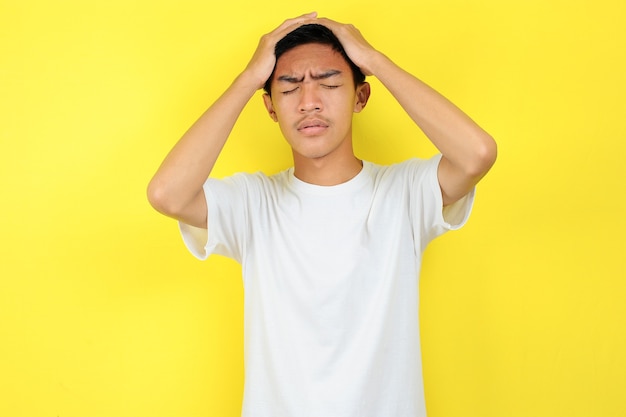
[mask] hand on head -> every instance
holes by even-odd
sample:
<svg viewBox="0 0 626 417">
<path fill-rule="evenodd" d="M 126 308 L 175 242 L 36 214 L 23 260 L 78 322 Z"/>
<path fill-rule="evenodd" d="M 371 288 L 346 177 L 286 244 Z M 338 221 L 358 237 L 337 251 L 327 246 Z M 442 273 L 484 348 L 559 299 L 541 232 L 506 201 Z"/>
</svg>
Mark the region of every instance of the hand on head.
<svg viewBox="0 0 626 417">
<path fill-rule="evenodd" d="M 276 43 L 289 33 L 302 25 L 315 22 L 317 15 L 316 11 L 298 17 L 285 20 L 283 23 L 272 31 L 262 36 L 255 52 L 252 58 L 248 64 L 246 70 L 250 71 L 258 82 L 258 88 L 262 88 L 265 82 L 271 75 L 275 65 L 276 60 L 274 51 Z"/>
<path fill-rule="evenodd" d="M 285 20 L 282 24 L 272 31 L 262 36 L 255 52 L 246 69 L 252 73 L 257 81 L 260 89 L 271 75 L 276 63 L 275 50 L 276 43 L 288 34 L 303 25 L 312 23 L 324 25 L 332 31 L 339 40 L 350 59 L 358 66 L 365 75 L 373 75 L 370 64 L 372 56 L 372 52 L 376 52 L 372 46 L 366 41 L 357 28 L 350 24 L 343 24 L 327 18 L 318 18 L 316 12 L 312 12 L 297 17 Z"/>
<path fill-rule="evenodd" d="M 343 24 L 327 18 L 319 18 L 314 21 L 329 28 L 340 41 L 349 58 L 359 67 L 364 74 L 368 76 L 372 74 L 369 63 L 372 57 L 372 53 L 376 51 L 365 39 L 357 28 L 351 24 Z"/>
</svg>

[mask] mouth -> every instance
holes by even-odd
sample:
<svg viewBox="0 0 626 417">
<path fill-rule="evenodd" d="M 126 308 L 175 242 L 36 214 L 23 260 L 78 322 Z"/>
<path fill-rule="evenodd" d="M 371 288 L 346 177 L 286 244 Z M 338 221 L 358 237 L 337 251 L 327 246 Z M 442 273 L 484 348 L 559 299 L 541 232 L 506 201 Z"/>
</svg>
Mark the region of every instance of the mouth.
<svg viewBox="0 0 626 417">
<path fill-rule="evenodd" d="M 308 119 L 301 122 L 297 125 L 297 130 L 302 133 L 306 135 L 315 135 L 319 134 L 323 132 L 327 129 L 329 125 L 325 121 L 318 119 Z"/>
</svg>

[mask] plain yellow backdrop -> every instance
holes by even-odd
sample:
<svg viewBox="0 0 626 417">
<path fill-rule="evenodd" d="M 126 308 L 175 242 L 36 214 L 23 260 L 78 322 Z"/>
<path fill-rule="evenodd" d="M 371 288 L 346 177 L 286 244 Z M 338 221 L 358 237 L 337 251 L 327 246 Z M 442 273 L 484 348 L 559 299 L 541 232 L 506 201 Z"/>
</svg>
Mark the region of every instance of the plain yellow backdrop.
<svg viewBox="0 0 626 417">
<path fill-rule="evenodd" d="M 427 251 L 421 282 L 425 383 L 430 417 L 617 417 L 626 415 L 626 186 L 626 6 L 622 0 L 436 1 L 319 1 L 309 7 L 289 1 L 243 2 L 116 0 L 106 1 L 0 1 L 0 236 L 0 415 L 80 417 L 238 416 L 242 392 L 242 292 L 239 265 L 218 256 L 199 263 L 185 251 L 175 223 L 151 210 L 145 198 L 145 187 L 168 149 L 246 64 L 261 36 L 287 18 L 315 9 L 322 15 L 357 25 L 372 44 L 454 101 L 499 141 L 499 160 L 479 187 L 474 213 L 467 227 L 436 240 Z M 383 163 L 432 154 L 435 150 L 374 78 L 369 106 L 355 118 L 356 149 L 360 157 Z M 290 156 L 277 127 L 264 112 L 260 93 L 247 106 L 214 171 L 218 177 L 238 171 L 276 171 L 290 165 Z"/>
</svg>

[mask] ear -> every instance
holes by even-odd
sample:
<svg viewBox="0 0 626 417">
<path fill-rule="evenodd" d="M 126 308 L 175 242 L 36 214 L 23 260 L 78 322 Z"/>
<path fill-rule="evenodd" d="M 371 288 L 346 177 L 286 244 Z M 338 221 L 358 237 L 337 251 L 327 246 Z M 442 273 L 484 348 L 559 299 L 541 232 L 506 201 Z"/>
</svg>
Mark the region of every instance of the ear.
<svg viewBox="0 0 626 417">
<path fill-rule="evenodd" d="M 354 113 L 358 113 L 363 110 L 367 103 L 370 96 L 370 85 L 368 82 L 364 82 L 358 86 L 356 90 L 356 100 L 354 108 Z"/>
<path fill-rule="evenodd" d="M 272 100 L 269 94 L 265 93 L 263 96 L 264 103 L 267 110 L 270 116 L 274 122 L 277 122 L 278 120 L 273 104 Z"/>
</svg>

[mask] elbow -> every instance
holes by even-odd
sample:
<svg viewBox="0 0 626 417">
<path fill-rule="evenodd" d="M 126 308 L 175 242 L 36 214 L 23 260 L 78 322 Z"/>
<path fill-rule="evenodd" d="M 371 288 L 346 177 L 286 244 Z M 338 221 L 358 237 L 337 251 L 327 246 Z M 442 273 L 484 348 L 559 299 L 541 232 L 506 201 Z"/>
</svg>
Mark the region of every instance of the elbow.
<svg viewBox="0 0 626 417">
<path fill-rule="evenodd" d="M 180 188 L 176 185 L 155 177 L 151 181 L 148 185 L 147 190 L 147 198 L 149 203 L 155 210 L 164 215 L 174 219 L 194 226 L 206 228 L 206 206 L 198 205 L 204 203 L 204 196 L 202 189 L 190 198 L 186 198 L 185 195 L 180 193 Z"/>
<path fill-rule="evenodd" d="M 469 175 L 476 178 L 481 178 L 489 171 L 494 164 L 497 158 L 497 145 L 494 139 L 488 134 L 485 132 L 478 142 L 478 144 L 475 148 L 474 155 L 472 159 L 473 163 L 469 164 Z"/>
<path fill-rule="evenodd" d="M 148 185 L 146 192 L 148 201 L 153 208 L 161 213 L 164 205 L 164 193 L 162 189 L 159 185 L 157 180 L 153 178 Z"/>
<path fill-rule="evenodd" d="M 164 184 L 157 178 L 153 178 L 148 185 L 147 190 L 147 197 L 148 201 L 153 208 L 159 212 L 170 217 L 176 215 L 176 209 L 174 206 L 173 201 Z"/>
</svg>

